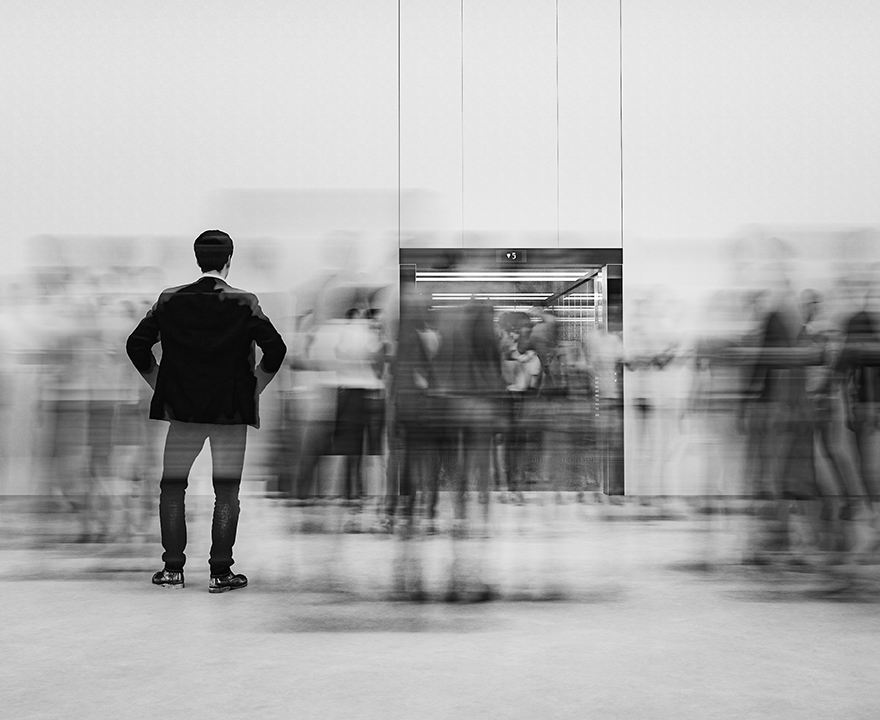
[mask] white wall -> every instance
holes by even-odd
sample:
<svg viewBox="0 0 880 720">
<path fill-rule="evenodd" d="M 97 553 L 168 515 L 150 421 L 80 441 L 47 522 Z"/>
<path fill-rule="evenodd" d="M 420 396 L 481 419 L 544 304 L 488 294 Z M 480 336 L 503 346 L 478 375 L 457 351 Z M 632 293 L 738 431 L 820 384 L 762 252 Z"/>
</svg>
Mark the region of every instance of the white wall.
<svg viewBox="0 0 880 720">
<path fill-rule="evenodd" d="M 280 242 L 280 275 L 298 282 L 325 260 L 321 239 L 336 226 L 364 222 L 364 247 L 354 255 L 362 266 L 381 267 L 393 257 L 398 213 L 407 244 L 458 244 L 464 232 L 495 231 L 485 242 L 514 245 L 526 233 L 534 244 L 624 246 L 626 298 L 665 277 L 704 288 L 726 280 L 722 244 L 747 225 L 832 228 L 878 226 L 880 65 L 876 51 L 880 6 L 872 0 L 785 0 L 726 3 L 697 0 L 558 0 L 400 0 L 359 1 L 333 0 L 122 4 L 108 0 L 36 1 L 6 5 L 0 29 L 0 241 L 8 273 L 26 265 L 28 239 L 41 234 L 191 238 L 208 226 L 222 226 L 245 243 Z M 337 205 L 327 205 L 305 231 L 293 207 L 312 189 L 336 191 Z M 624 213 L 621 234 L 621 168 Z"/>
</svg>

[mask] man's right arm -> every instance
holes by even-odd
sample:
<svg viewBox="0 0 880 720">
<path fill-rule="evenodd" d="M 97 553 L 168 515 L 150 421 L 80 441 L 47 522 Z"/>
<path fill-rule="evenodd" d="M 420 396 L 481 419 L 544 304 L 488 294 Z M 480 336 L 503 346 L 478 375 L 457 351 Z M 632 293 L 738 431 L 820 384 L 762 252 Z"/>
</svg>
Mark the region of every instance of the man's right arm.
<svg viewBox="0 0 880 720">
<path fill-rule="evenodd" d="M 130 335 L 126 344 L 126 351 L 133 365 L 141 374 L 153 390 L 155 390 L 159 367 L 152 349 L 159 339 L 159 326 L 154 314 L 155 306 L 147 314 Z"/>
</svg>

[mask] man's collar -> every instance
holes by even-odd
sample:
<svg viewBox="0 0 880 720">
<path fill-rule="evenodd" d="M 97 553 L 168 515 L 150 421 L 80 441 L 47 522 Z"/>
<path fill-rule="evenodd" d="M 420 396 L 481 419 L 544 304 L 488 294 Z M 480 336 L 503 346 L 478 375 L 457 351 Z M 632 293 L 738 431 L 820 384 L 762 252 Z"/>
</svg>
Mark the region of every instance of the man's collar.
<svg viewBox="0 0 880 720">
<path fill-rule="evenodd" d="M 203 278 L 209 277 L 226 281 L 218 271 L 207 271 L 203 272 L 200 279 Z"/>
</svg>

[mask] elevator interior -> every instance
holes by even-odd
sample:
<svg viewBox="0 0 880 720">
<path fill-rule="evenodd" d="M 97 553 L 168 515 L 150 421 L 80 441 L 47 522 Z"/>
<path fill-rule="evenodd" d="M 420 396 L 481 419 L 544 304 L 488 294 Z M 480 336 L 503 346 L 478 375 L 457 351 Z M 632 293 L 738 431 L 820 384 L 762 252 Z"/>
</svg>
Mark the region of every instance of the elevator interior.
<svg viewBox="0 0 880 720">
<path fill-rule="evenodd" d="M 551 360 L 544 356 L 541 389 L 531 391 L 532 400 L 526 401 L 524 424 L 531 434 L 499 432 L 497 442 L 503 449 L 493 455 L 494 486 L 501 489 L 511 482 L 530 490 L 599 491 L 608 494 L 624 494 L 622 401 L 623 379 L 618 352 L 622 322 L 622 251 L 618 249 L 400 249 L 401 303 L 413 298 L 437 317 L 470 302 L 488 303 L 493 309 L 496 333 L 503 350 L 515 346 L 525 324 L 529 331 L 547 321 L 554 325 L 555 348 Z M 520 477 L 512 481 L 510 463 L 517 452 L 525 468 Z M 510 397 L 520 389 L 504 380 Z M 553 381 L 549 381 L 548 368 L 553 365 Z"/>
</svg>

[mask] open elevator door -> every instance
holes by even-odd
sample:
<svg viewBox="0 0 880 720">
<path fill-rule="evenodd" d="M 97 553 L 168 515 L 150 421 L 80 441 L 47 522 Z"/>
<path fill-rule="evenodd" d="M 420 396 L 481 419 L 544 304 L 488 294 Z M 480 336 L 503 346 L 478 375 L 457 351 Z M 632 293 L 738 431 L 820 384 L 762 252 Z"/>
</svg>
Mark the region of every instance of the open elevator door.
<svg viewBox="0 0 880 720">
<path fill-rule="evenodd" d="M 521 344 L 520 334 L 546 323 L 553 324 L 554 353 L 543 353 L 540 389 L 531 391 L 535 400 L 525 407 L 533 414 L 540 438 L 540 458 L 534 457 L 534 442 L 527 450 L 515 446 L 522 435 L 499 433 L 498 442 L 506 448 L 496 456 L 495 487 L 504 487 L 503 475 L 510 472 L 503 459 L 512 455 L 506 449 L 528 455 L 526 462 L 533 470 L 525 481 L 530 489 L 625 494 L 623 453 L 622 292 L 622 251 L 618 249 L 418 249 L 400 249 L 401 304 L 412 301 L 438 315 L 475 300 L 492 305 L 499 344 L 512 337 Z M 508 384 L 508 396 L 518 389 Z"/>
</svg>

